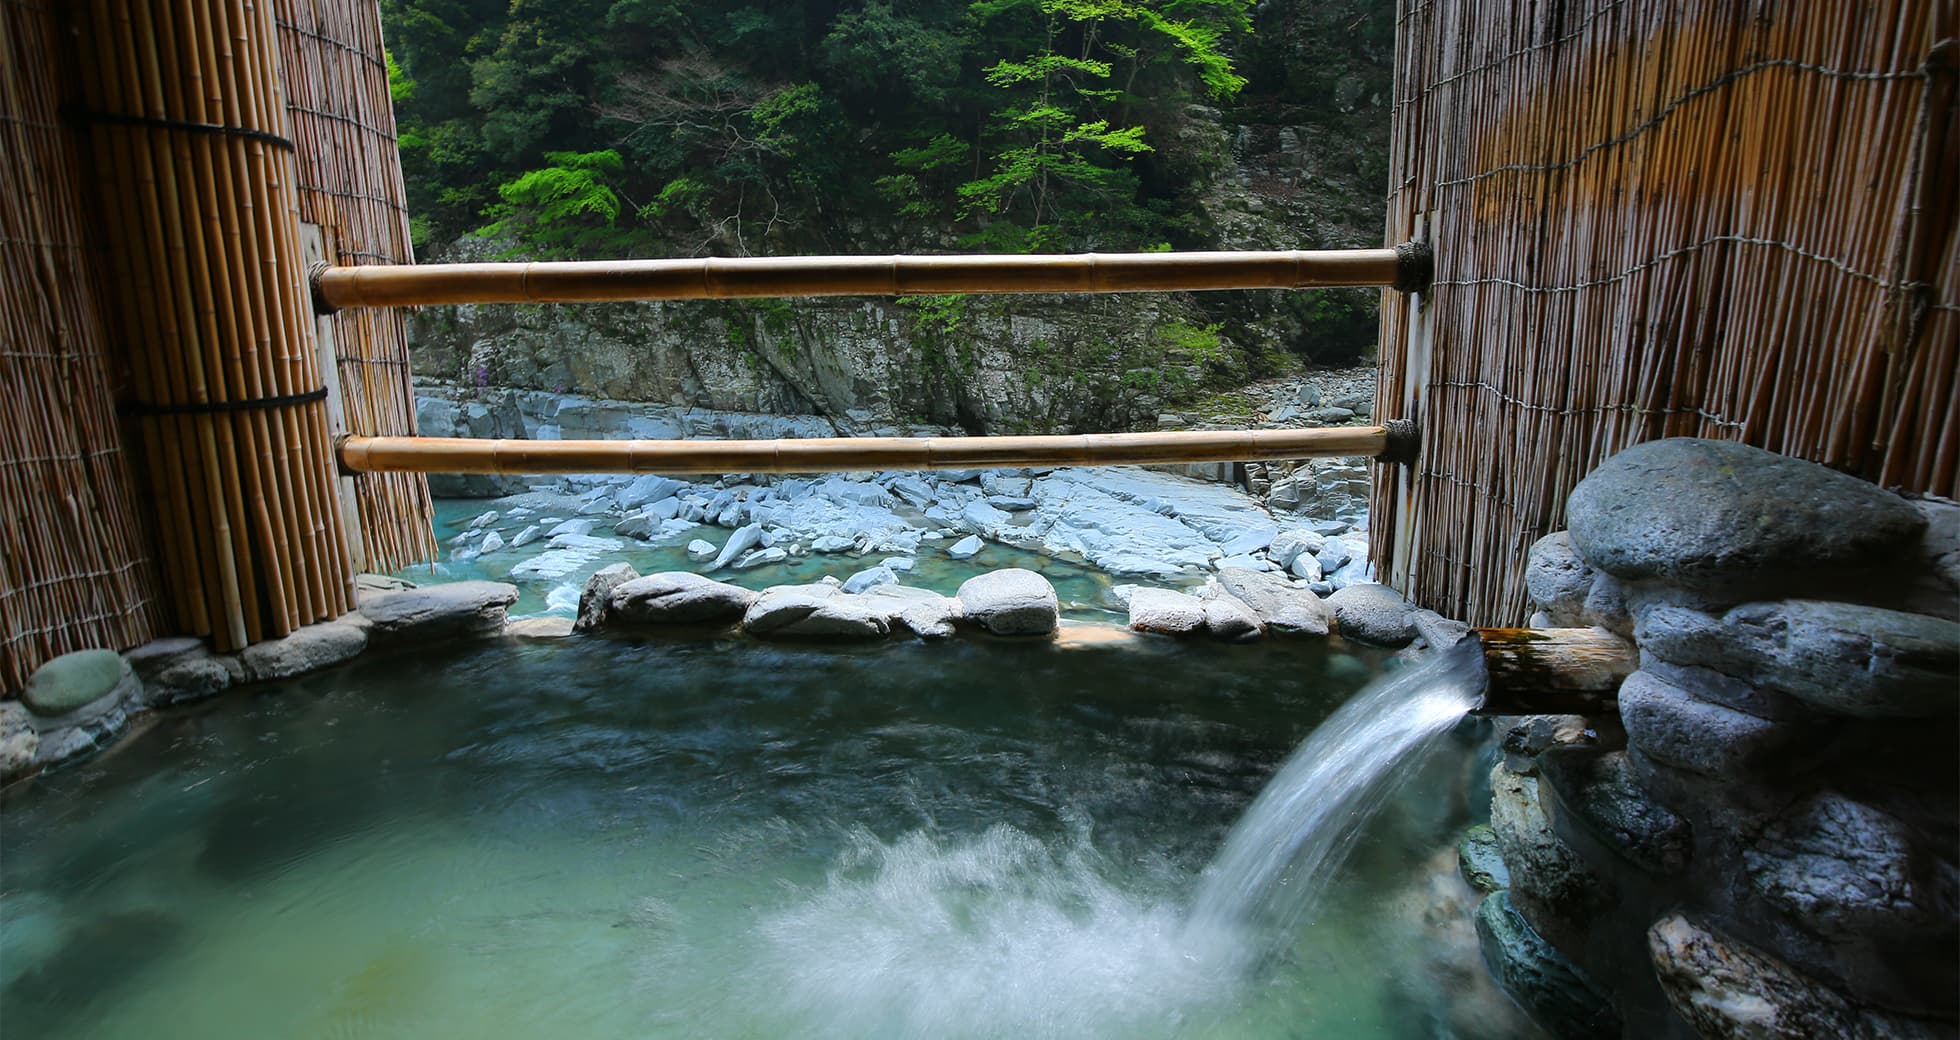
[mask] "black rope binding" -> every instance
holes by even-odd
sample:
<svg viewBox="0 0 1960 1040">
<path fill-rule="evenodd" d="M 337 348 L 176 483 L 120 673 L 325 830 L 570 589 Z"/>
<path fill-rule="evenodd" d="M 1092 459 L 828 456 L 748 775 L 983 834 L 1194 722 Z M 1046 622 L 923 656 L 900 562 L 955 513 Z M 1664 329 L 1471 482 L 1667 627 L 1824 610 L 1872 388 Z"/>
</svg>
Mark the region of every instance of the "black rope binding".
<svg viewBox="0 0 1960 1040">
<path fill-rule="evenodd" d="M 1414 419 L 1389 419 L 1382 424 L 1386 433 L 1386 444 L 1383 451 L 1375 457 L 1375 461 L 1386 464 L 1413 464 L 1418 457 L 1420 445 L 1419 427 Z"/>
<path fill-rule="evenodd" d="M 121 113 L 106 113 L 71 108 L 67 113 L 69 119 L 83 123 L 92 123 L 169 130 L 209 135 L 228 136 L 257 141 L 291 152 L 296 152 L 296 145 L 290 139 L 259 129 L 183 120 L 147 117 Z"/>
<path fill-rule="evenodd" d="M 131 402 L 118 410 L 124 417 L 157 417 L 181 415 L 220 414 L 254 410 L 266 410 L 298 406 L 324 400 L 328 395 L 328 388 L 322 387 L 315 390 L 297 394 L 216 402 L 198 402 L 178 404 L 154 404 L 143 402 Z"/>
<path fill-rule="evenodd" d="M 1392 288 L 1403 293 L 1427 292 L 1432 282 L 1434 274 L 1434 253 L 1430 243 L 1418 240 L 1403 243 L 1395 247 L 1397 258 L 1397 273 Z"/>
</svg>

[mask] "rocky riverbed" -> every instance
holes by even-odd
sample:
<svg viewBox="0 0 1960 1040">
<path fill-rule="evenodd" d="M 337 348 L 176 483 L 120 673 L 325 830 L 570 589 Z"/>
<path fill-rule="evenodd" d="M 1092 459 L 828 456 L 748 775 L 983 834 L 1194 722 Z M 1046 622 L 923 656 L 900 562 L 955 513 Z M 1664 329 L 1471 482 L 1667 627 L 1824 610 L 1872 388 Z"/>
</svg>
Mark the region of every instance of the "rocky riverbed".
<svg viewBox="0 0 1960 1040">
<path fill-rule="evenodd" d="M 518 613 L 570 615 L 585 581 L 605 566 L 626 562 L 643 573 L 689 570 L 752 587 L 849 580 L 874 572 L 947 593 L 974 574 L 1001 566 L 1037 569 L 1056 582 L 1065 612 L 1083 614 L 1128 610 L 1132 585 L 1195 589 L 1226 569 L 1265 573 L 1321 595 L 1371 579 L 1366 554 L 1367 459 L 1320 459 L 1300 463 L 989 470 L 793 476 L 733 474 L 717 479 L 600 475 L 554 478 L 434 476 L 442 559 L 401 573 L 412 580 L 479 578 L 511 581 L 522 590 Z M 628 438 L 694 439 L 947 434 L 938 427 L 861 427 L 830 418 L 717 411 L 508 390 L 483 394 L 426 386 L 417 406 L 423 435 L 545 439 Z M 1244 388 L 1157 421 L 1163 428 L 1300 427 L 1367 422 L 1372 398 L 1372 369 L 1354 369 Z"/>
</svg>

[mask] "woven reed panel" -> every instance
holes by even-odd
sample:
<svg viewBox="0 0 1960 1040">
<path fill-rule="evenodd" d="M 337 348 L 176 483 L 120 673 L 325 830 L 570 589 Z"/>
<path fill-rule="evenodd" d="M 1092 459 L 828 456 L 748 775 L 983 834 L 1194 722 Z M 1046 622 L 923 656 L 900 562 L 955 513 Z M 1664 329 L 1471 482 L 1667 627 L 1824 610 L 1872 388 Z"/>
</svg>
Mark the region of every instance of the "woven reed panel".
<svg viewBox="0 0 1960 1040">
<path fill-rule="evenodd" d="M 279 28 L 283 86 L 297 147 L 301 220 L 324 227 L 336 262 L 342 265 L 414 262 L 382 42 L 379 7 L 375 0 L 276 0 L 274 12 Z M 415 412 L 409 365 L 405 310 L 357 309 L 331 317 L 339 383 L 349 433 L 359 435 L 415 435 Z M 420 474 L 363 474 L 355 477 L 366 563 L 372 570 L 394 570 L 436 555 L 427 479 Z"/>
<path fill-rule="evenodd" d="M 19 690 L 36 665 L 63 652 L 94 647 L 125 649 L 149 640 L 160 624 L 155 566 L 135 508 L 130 459 L 124 454 L 113 401 L 108 344 L 82 239 L 77 162 L 72 135 L 59 124 L 54 54 L 61 52 L 52 0 L 0 0 L 0 690 Z"/>
<path fill-rule="evenodd" d="M 1816 461 L 1890 486 L 1951 496 L 1960 480 L 1960 252 L 1954 0 L 1884 0 L 1874 3 L 1714 3 L 1613 0 L 1518 5 L 1504 0 L 1401 0 L 1386 240 L 1423 236 L 1434 244 L 1437 282 L 1417 308 L 1397 296 L 1384 301 L 1378 415 L 1418 415 L 1423 425 L 1422 459 L 1409 471 L 1382 470 L 1374 494 L 1373 550 L 1383 572 L 1418 603 L 1479 624 L 1521 623 L 1529 612 L 1521 574 L 1530 544 L 1564 525 L 1564 497 L 1600 460 L 1640 440 L 1686 435 L 1733 439 Z"/>
</svg>

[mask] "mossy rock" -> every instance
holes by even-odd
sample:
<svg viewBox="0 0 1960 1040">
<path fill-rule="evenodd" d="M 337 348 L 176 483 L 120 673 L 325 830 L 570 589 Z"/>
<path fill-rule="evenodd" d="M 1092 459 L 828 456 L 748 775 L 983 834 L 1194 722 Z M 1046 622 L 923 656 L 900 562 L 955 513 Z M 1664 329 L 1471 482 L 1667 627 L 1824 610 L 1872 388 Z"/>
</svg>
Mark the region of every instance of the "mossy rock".
<svg viewBox="0 0 1960 1040">
<path fill-rule="evenodd" d="M 104 649 L 91 649 L 69 653 L 48 661 L 34 672 L 20 698 L 33 714 L 46 718 L 67 715 L 100 699 L 111 692 L 130 675 L 129 665 L 118 653 Z"/>
<path fill-rule="evenodd" d="M 1510 873 L 1502 858 L 1497 835 L 1488 824 L 1479 824 L 1468 829 L 1462 836 L 1457 847 L 1459 871 L 1464 880 L 1476 891 L 1487 894 L 1510 887 Z"/>
</svg>

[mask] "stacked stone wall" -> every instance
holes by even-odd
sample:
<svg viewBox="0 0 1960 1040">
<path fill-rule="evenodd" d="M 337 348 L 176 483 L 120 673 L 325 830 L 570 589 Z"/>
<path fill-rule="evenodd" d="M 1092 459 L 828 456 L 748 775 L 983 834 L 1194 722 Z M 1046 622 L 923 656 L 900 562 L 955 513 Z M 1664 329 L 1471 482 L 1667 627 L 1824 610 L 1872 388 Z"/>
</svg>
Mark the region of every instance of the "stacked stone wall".
<svg viewBox="0 0 1960 1040">
<path fill-rule="evenodd" d="M 1956 770 L 1960 768 L 1960 505 L 1933 499 L 1910 500 L 1823 467 L 1727 442 L 1677 438 L 1640 445 L 1609 460 L 1577 487 L 1568 502 L 1569 527 L 1532 547 L 1528 579 L 1540 626 L 1601 625 L 1635 641 L 1641 664 L 1620 689 L 1617 718 L 1533 717 L 1511 724 L 1493 778 L 1492 832 L 1465 841 L 1465 875 L 1490 892 L 1476 913 L 1486 960 L 1501 985 L 1553 1035 L 1653 1037 L 1954 1037 L 1960 928 Z M 1507 869 L 1492 870 L 1487 849 L 1494 841 Z"/>
</svg>

